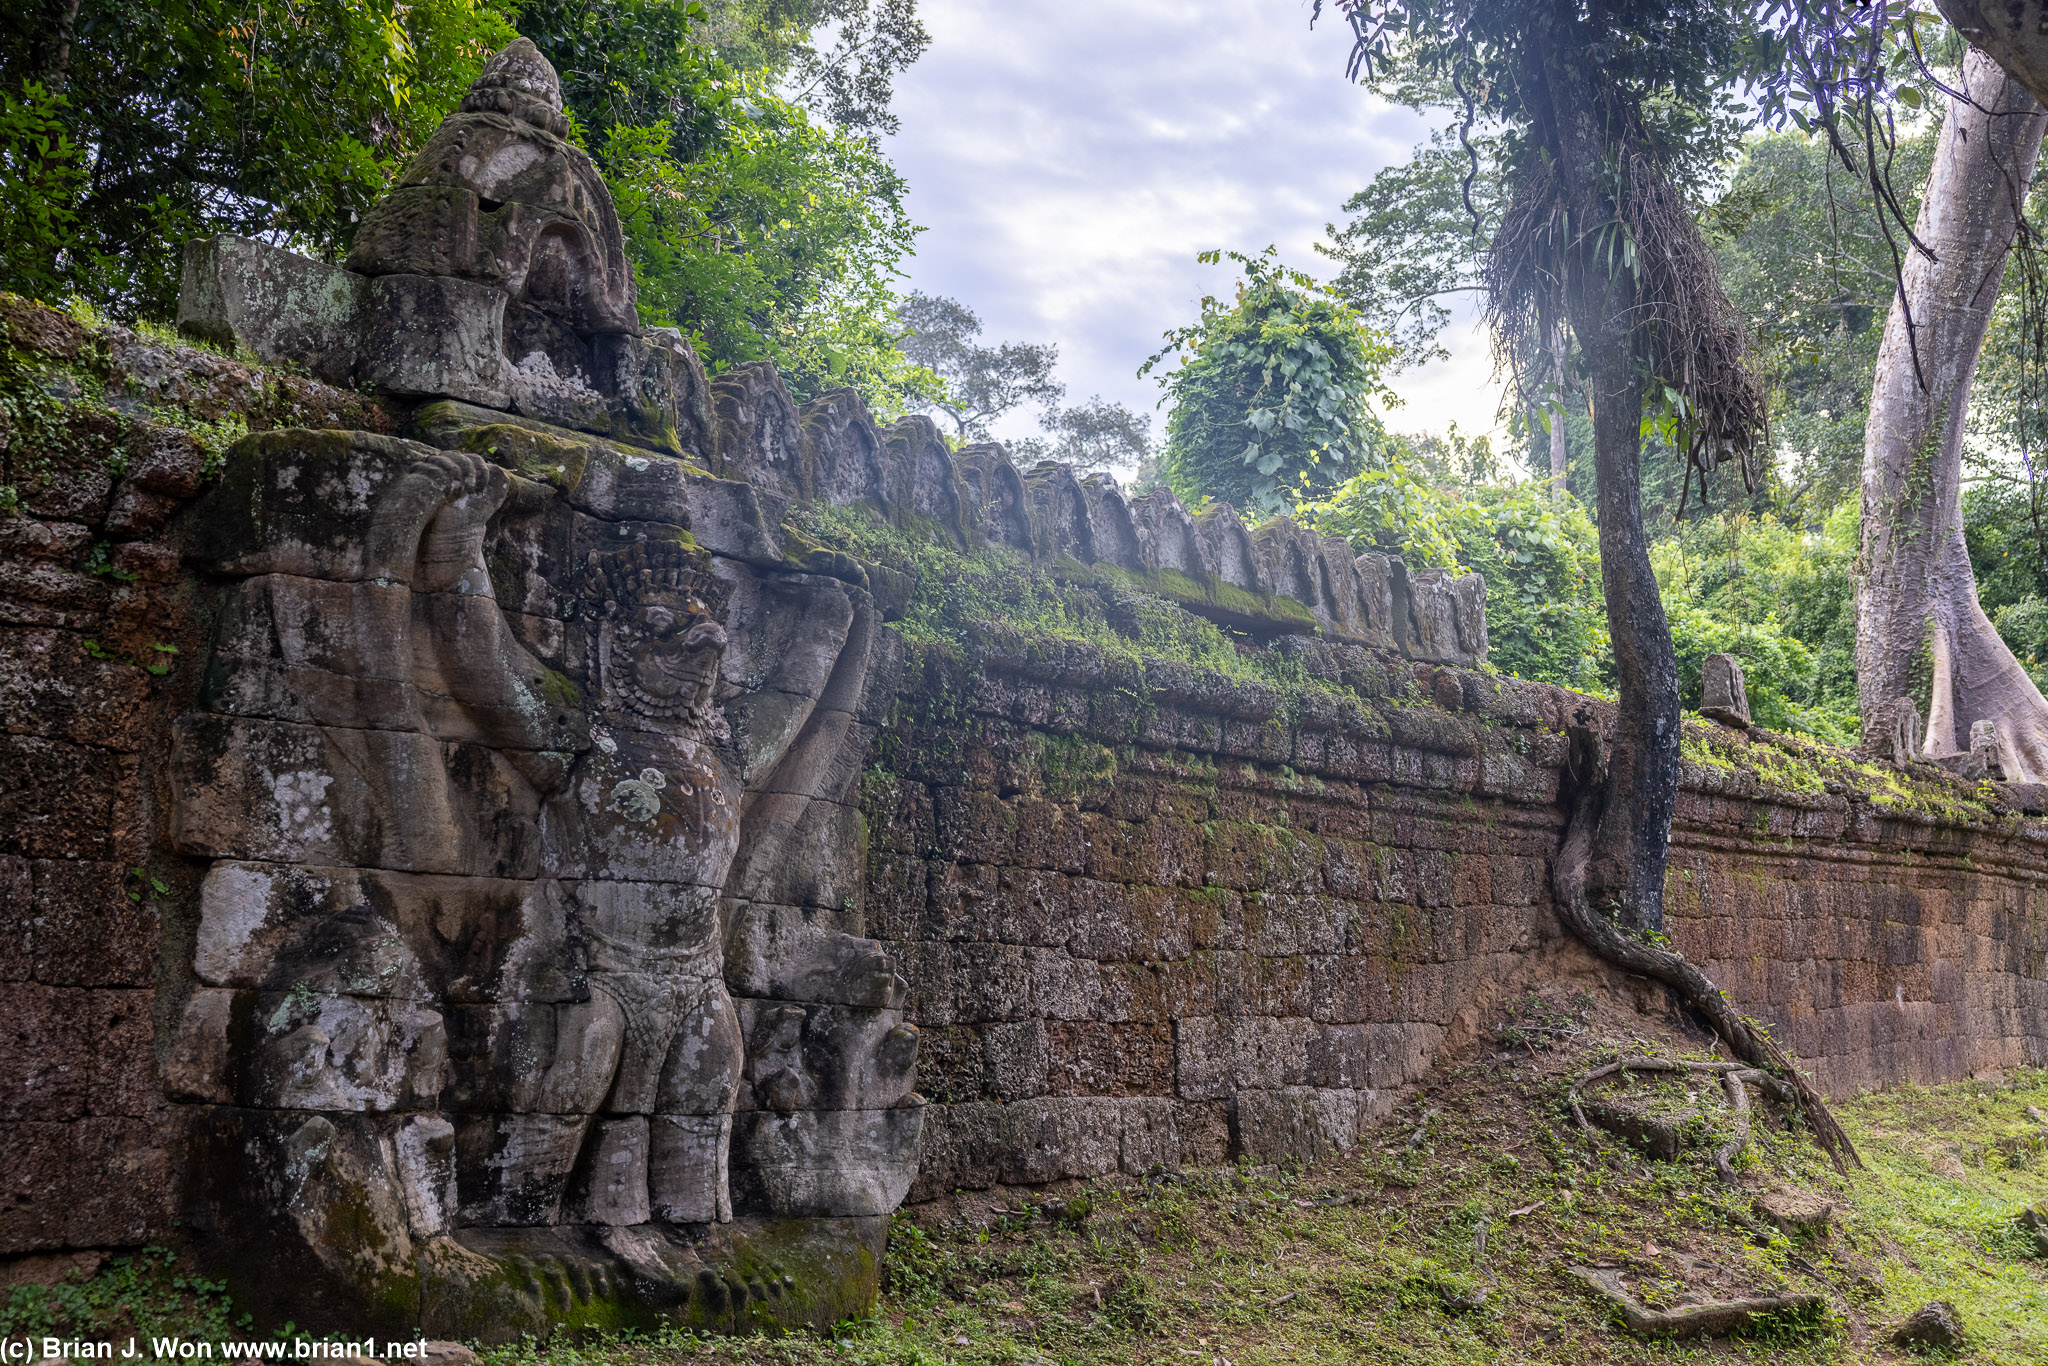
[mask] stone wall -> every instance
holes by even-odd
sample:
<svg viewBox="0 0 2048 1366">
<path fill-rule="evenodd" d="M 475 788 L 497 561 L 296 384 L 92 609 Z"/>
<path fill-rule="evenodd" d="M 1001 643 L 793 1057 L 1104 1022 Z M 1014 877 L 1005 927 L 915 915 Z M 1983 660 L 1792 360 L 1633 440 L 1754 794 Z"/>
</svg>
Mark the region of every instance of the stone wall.
<svg viewBox="0 0 2048 1366">
<path fill-rule="evenodd" d="M 1153 659 L 1136 670 L 1091 650 L 992 639 L 960 661 L 929 655 L 900 700 L 899 741 L 868 775 L 868 924 L 905 966 L 924 1038 L 925 1158 L 913 1200 L 961 1187 L 1346 1150 L 1446 1046 L 1498 1022 L 1500 1006 L 1531 985 L 1603 975 L 1553 917 L 1548 866 L 1563 831 L 1557 789 L 1567 714 L 1601 707 L 1573 694 L 1338 645 L 1286 642 L 1316 684 L 1295 693 Z M 1668 931 L 1739 1004 L 1772 1023 L 1829 1093 L 2048 1061 L 2048 824 L 2020 813 L 2039 793 L 1959 785 L 1929 766 L 1906 771 L 1778 737 L 1692 722 L 1671 863 Z"/>
<path fill-rule="evenodd" d="M 1548 906 L 1566 723 L 1600 725 L 1602 703 L 1487 675 L 1484 584 L 1213 505 L 1200 514 L 1051 462 L 1021 470 L 995 445 L 952 451 L 923 417 L 878 426 L 849 390 L 798 403 L 766 364 L 708 376 L 679 332 L 642 328 L 602 182 L 560 133 L 553 74 L 523 41 L 498 55 L 339 268 L 226 238 L 189 251 L 182 322 L 243 359 L 0 300 L 0 975 L 12 1005 L 0 1035 L 0 1259 L 186 1239 L 261 1314 L 310 1326 L 486 1336 L 679 1319 L 721 1329 L 834 1321 L 871 1300 L 891 1208 L 953 1187 L 1346 1150 L 1412 1081 L 1528 983 L 1591 970 Z M 1829 1090 L 2048 1060 L 2048 806 L 2038 788 L 1977 784 L 1738 729 L 1693 725 L 1672 867 L 1671 933 L 1745 1007 L 1774 1020 Z M 464 158 L 465 138 L 522 155 Z"/>
<path fill-rule="evenodd" d="M 225 437 L 242 426 L 322 425 L 391 430 L 392 414 L 373 399 L 116 328 L 91 331 L 64 314 L 0 297 L 0 337 L 10 401 L 0 437 L 0 479 L 14 504 L 0 520 L 0 979 L 7 999 L 0 1054 L 0 1254 L 29 1254 L 136 1245 L 169 1237 L 173 1226 L 175 1129 L 156 1070 L 155 1043 L 165 1011 L 179 998 L 192 929 L 192 871 L 160 846 L 169 723 L 192 694 L 191 660 L 204 641 L 192 582 L 164 529 L 176 510 L 198 490 Z"/>
<path fill-rule="evenodd" d="M 919 419 L 878 430 L 847 394 L 797 407 L 765 367 L 711 382 L 712 466 L 449 403 L 399 404 L 15 303 L 0 311 L 13 393 L 29 368 L 42 397 L 8 436 L 4 477 L 19 503 L 0 525 L 0 973 L 14 1005 L 0 1041 L 0 1139 L 8 1152 L 0 1256 L 18 1259 L 169 1239 L 192 1213 L 192 1097 L 232 1079 L 186 1047 L 199 981 L 203 860 L 182 856 L 171 829 L 173 723 L 222 689 L 206 662 L 228 658 L 238 542 L 205 514 L 258 463 L 333 440 L 285 431 L 226 449 L 225 416 L 254 427 L 410 433 L 423 447 L 487 455 L 525 490 L 495 527 L 490 573 L 513 628 L 544 661 L 561 649 L 544 579 L 560 557 L 535 510 L 565 498 L 578 517 L 685 529 L 735 593 L 723 705 L 735 745 L 752 754 L 795 725 L 776 671 L 802 666 L 807 595 L 873 601 L 876 617 L 903 619 L 918 598 L 914 575 L 806 538 L 789 515 L 803 501 L 863 504 L 890 533 L 1050 567 L 1080 594 L 1150 593 L 1235 632 L 1257 676 L 1030 635 L 1028 623 L 993 624 L 961 650 L 877 624 L 868 679 L 829 760 L 790 768 L 858 784 L 861 822 L 833 800 L 778 815 L 779 787 L 748 812 L 773 834 L 727 887 L 731 905 L 801 905 L 884 942 L 912 989 L 926 1121 L 915 1199 L 962 1185 L 1341 1150 L 1447 1047 L 1489 1025 L 1503 996 L 1590 965 L 1560 933 L 1547 904 L 1565 718 L 1600 703 L 1457 666 L 1484 653 L 1477 581 L 1430 581 L 1276 526 L 1249 535 L 1157 500 L 1134 511 L 1115 490 L 1052 465 L 1019 474 L 996 449 L 949 453 Z M 2016 813 L 2036 795 L 1717 727 L 1693 726 L 1672 869 L 1672 934 L 1746 1007 L 1775 1021 L 1831 1091 L 2048 1060 L 2048 826 Z M 746 1007 L 750 1085 L 773 1084 L 758 1009 Z M 726 970 L 744 1004 L 763 959 L 743 942 Z"/>
</svg>

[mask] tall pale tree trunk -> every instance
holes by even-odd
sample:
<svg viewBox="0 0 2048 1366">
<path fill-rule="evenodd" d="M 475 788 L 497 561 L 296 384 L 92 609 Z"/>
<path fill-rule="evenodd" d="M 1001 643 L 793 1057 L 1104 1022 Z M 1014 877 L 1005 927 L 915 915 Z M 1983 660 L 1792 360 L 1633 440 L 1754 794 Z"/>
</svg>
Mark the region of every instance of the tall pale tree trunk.
<svg viewBox="0 0 2048 1366">
<path fill-rule="evenodd" d="M 2006 776 L 2048 782 L 2048 703 L 1982 611 L 1963 536 L 1960 506 L 1960 460 L 1972 381 L 2048 117 L 2030 92 L 1986 54 L 1970 49 L 1960 77 L 1969 101 L 1950 100 L 1915 231 L 1934 255 L 1911 252 L 1888 318 L 1875 373 L 1862 476 L 1862 544 L 1857 587 L 1859 701 L 1864 715 L 1911 691 L 1910 677 L 1923 646 L 1932 652 L 1933 676 L 1925 744 L 1929 757 L 1969 749 L 1973 722 L 1994 722 Z"/>
<path fill-rule="evenodd" d="M 1556 397 L 1552 405 L 1550 424 L 1550 466 L 1553 501 L 1564 502 L 1567 490 L 1567 446 L 1565 396 L 1567 389 L 1567 370 L 1568 346 L 1562 322 L 1553 325 L 1550 341 Z"/>
</svg>

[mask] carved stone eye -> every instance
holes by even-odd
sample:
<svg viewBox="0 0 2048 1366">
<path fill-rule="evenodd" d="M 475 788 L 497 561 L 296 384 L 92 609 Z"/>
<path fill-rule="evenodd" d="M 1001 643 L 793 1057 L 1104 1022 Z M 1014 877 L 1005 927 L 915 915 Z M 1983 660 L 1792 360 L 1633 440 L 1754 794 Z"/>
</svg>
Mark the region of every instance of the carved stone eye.
<svg viewBox="0 0 2048 1366">
<path fill-rule="evenodd" d="M 665 606 L 651 605 L 643 608 L 640 614 L 639 623 L 643 630 L 651 634 L 663 634 L 675 625 L 675 617 L 672 611 Z"/>
</svg>

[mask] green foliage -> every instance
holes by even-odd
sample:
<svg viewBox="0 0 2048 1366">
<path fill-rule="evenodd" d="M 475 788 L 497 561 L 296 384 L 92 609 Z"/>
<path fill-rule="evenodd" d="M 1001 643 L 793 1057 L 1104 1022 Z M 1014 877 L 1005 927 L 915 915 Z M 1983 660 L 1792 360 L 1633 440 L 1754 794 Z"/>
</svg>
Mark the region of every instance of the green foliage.
<svg viewBox="0 0 2048 1366">
<path fill-rule="evenodd" d="M 1139 665 L 1148 654 L 1285 689 L 1322 688 L 1293 661 L 1275 651 L 1241 649 L 1238 637 L 1177 605 L 1169 594 L 1199 599 L 1205 587 L 1183 577 L 1181 585 L 1147 578 L 1113 573 L 1087 575 L 1087 582 L 1067 582 L 1004 547 L 962 553 L 936 537 L 894 528 L 862 504 L 840 508 L 813 506 L 793 513 L 793 524 L 809 539 L 912 577 L 915 585 L 900 629 L 908 640 L 954 656 L 965 655 L 993 629 L 1035 642 L 1068 641 L 1095 646 L 1107 657 Z M 1240 605 L 1253 611 L 1265 605 L 1226 585 L 1228 592 L 1246 600 Z M 1272 607 L 1297 606 L 1278 599 Z M 1305 618 L 1298 628 L 1313 628 Z"/>
<path fill-rule="evenodd" d="M 1473 144 L 1481 159 L 1477 169 L 1450 130 L 1439 130 L 1408 162 L 1384 168 L 1342 207 L 1351 220 L 1341 229 L 1331 224 L 1316 250 L 1343 263 L 1330 287 L 1375 328 L 1398 344 L 1396 368 L 1449 357 L 1438 338 L 1451 315 L 1443 300 L 1450 294 L 1479 290 L 1477 266 L 1482 248 L 1500 224 L 1507 185 L 1498 161 L 1498 138 L 1480 136 Z"/>
<path fill-rule="evenodd" d="M 73 143 L 62 119 L 66 101 L 37 82 L 27 81 L 19 96 L 0 90 L 0 200 L 9 206 L 0 223 L 0 289 L 53 300 L 65 293 L 68 284 L 62 259 L 76 232 L 79 201 L 88 188 L 88 175 L 80 149 Z"/>
<path fill-rule="evenodd" d="M 1994 618 L 1994 624 L 2020 664 L 2029 671 L 2037 686 L 2048 692 L 2048 599 L 2029 597 L 2000 608 Z"/>
<path fill-rule="evenodd" d="M 1787 132 L 1752 136 L 1743 146 L 1724 190 L 1702 215 L 1702 226 L 1718 253 L 1724 286 L 1744 318 L 1756 359 L 1772 377 L 1773 457 L 1781 480 L 1780 505 L 1818 518 L 1857 490 L 1870 390 L 1879 342 L 1894 290 L 1891 253 L 1869 201 L 1869 185 L 1850 176 L 1818 135 Z M 1913 212 L 1933 148 L 1933 127 L 1909 128 L 1890 171 L 1907 214 Z M 1727 470 L 1717 482 L 1715 504 L 1729 506 L 1747 501 Z"/>
<path fill-rule="evenodd" d="M 694 160 L 677 160 L 673 125 L 614 126 L 599 154 L 638 273 L 641 310 L 647 322 L 685 327 L 713 372 L 750 361 L 773 360 L 799 402 L 839 386 L 854 386 L 885 421 L 940 390 L 935 376 L 904 359 L 890 318 L 898 263 L 913 250 L 916 232 L 903 206 L 904 182 L 877 150 L 851 133 L 816 123 L 802 107 L 749 80 L 729 75 L 705 88 L 706 125 Z"/>
<path fill-rule="evenodd" d="M 47 234 L 40 269 L 55 280 L 9 280 L 50 297 L 68 288 L 122 318 L 170 316 L 175 302 L 181 247 L 188 238 L 223 232 L 263 236 L 330 257 L 344 248 L 355 221 L 468 85 L 486 56 L 514 33 L 488 0 L 310 0 L 273 12 L 218 0 L 83 0 L 74 9 L 59 0 L 32 1 L 0 11 L 0 87 L 29 102 L 31 85 L 52 95 L 40 105 L 42 130 L 26 130 L 9 109 L 7 156 L 61 133 L 73 161 L 55 151 L 45 164 L 70 164 L 81 174 L 67 183 L 44 183 L 54 210 L 10 202 L 10 217 L 29 211 Z"/>
<path fill-rule="evenodd" d="M 1834 743 L 1854 744 L 1859 733 L 1854 672 L 1854 616 L 1849 574 L 1858 539 L 1854 505 L 1845 503 L 1821 530 L 1808 532 L 1772 518 L 1733 513 L 1700 520 L 1652 547 L 1652 557 L 1679 664 L 1682 695 L 1687 707 L 1699 706 L 1700 672 L 1706 654 L 1730 652 L 1743 662 L 1752 714 L 1758 724 L 1774 730 L 1806 733 Z"/>
<path fill-rule="evenodd" d="M 1271 246 L 1258 256 L 1208 251 L 1200 259 L 1213 265 L 1227 255 L 1242 266 L 1245 276 L 1229 304 L 1205 296 L 1198 323 L 1167 332 L 1165 347 L 1146 362 L 1141 375 L 1176 355 L 1181 364 L 1164 372 L 1160 381 L 1172 405 L 1158 473 L 1192 509 L 1210 500 L 1227 501 L 1247 516 L 1262 517 L 1283 511 L 1290 502 L 1319 497 L 1372 461 L 1385 439 L 1370 403 L 1391 397 L 1379 378 L 1395 351 L 1350 308 L 1302 273 L 1283 267 Z"/>
<path fill-rule="evenodd" d="M 2048 484 L 2035 485 L 2009 475 L 1984 478 L 1967 485 L 1962 496 L 1965 538 L 1984 610 L 1995 616 L 2001 609 L 2030 598 L 2048 598 Z"/>
<path fill-rule="evenodd" d="M 53 1285 L 14 1284 L 0 1308 L 0 1340 L 18 1340 L 47 1334 L 121 1342 L 131 1335 L 144 1339 L 158 1335 L 196 1341 L 218 1342 L 250 1336 L 248 1315 L 235 1316 L 224 1283 L 185 1273 L 179 1266 L 179 1255 L 163 1247 L 149 1247 L 131 1256 L 121 1256 L 87 1279 L 65 1279 Z"/>
<path fill-rule="evenodd" d="M 1576 502 L 1560 508 L 1550 499 L 1547 486 L 1533 483 L 1442 487 L 1423 482 L 1405 466 L 1356 474 L 1325 499 L 1299 508 L 1296 517 L 1322 534 L 1346 537 L 1356 550 L 1376 549 L 1402 555 L 1410 565 L 1480 572 L 1486 579 L 1489 661 L 1504 672 L 1525 678 L 1596 691 L 1611 686 L 1607 636 L 1599 576 L 1597 532 Z"/>
</svg>

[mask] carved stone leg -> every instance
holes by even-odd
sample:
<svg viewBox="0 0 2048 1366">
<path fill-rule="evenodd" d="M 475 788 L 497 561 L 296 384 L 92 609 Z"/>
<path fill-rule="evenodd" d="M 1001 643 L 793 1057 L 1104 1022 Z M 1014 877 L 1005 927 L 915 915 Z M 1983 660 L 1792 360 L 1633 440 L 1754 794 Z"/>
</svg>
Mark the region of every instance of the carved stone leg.
<svg viewBox="0 0 2048 1366">
<path fill-rule="evenodd" d="M 563 1216 L 567 1222 L 628 1226 L 646 1223 L 651 1216 L 648 1190 L 649 1122 L 645 1116 L 598 1120 L 588 1142 Z"/>
<path fill-rule="evenodd" d="M 592 1119 L 587 1115 L 522 1114 L 482 1114 L 461 1117 L 456 1124 L 459 1222 L 468 1226 L 542 1226 L 560 1223 L 564 1196 Z"/>
<path fill-rule="evenodd" d="M 649 1173 L 650 1195 L 655 1214 L 672 1222 L 728 1222 L 732 1216 L 727 1170 L 733 1109 L 743 1065 L 743 1047 L 734 1007 L 722 983 L 717 984 L 694 1006 L 672 1044 L 662 1076 L 653 1130 Z"/>
</svg>

